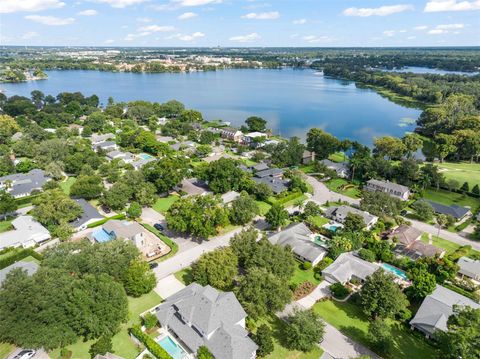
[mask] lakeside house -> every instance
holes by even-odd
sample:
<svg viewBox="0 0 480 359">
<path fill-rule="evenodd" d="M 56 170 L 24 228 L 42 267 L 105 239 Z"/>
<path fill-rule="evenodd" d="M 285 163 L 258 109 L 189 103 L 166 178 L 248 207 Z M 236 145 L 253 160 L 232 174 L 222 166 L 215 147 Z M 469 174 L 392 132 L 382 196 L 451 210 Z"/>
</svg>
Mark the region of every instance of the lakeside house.
<svg viewBox="0 0 480 359">
<path fill-rule="evenodd" d="M 50 179 L 43 170 L 39 169 L 34 169 L 26 173 L 20 173 L 7 175 L 0 178 L 0 190 L 4 190 L 12 195 L 13 197 L 18 198 L 27 196 L 31 195 L 32 191 L 37 190 L 42 190 L 43 185 L 50 180 Z"/>
<path fill-rule="evenodd" d="M 260 147 L 264 145 L 264 140 L 265 140 L 270 136 L 266 133 L 260 132 L 251 132 L 246 134 L 245 134 L 242 139 L 242 143 L 251 147 L 256 148 Z"/>
<path fill-rule="evenodd" d="M 225 139 L 233 141 L 238 143 L 242 142 L 243 137 L 243 133 L 237 129 L 235 128 L 229 127 L 225 127 L 220 129 L 220 136 Z"/>
<path fill-rule="evenodd" d="M 421 239 L 423 233 L 415 228 L 412 227 L 405 224 L 402 224 L 390 232 L 387 236 L 387 238 L 396 244 L 394 251 L 396 254 L 407 256 L 412 259 L 415 260 L 421 257 L 430 257 L 437 256 L 442 259 L 446 251 L 443 249 L 428 243 L 424 243 Z"/>
<path fill-rule="evenodd" d="M 173 336 L 185 348 L 192 354 L 196 353 L 199 347 L 206 346 L 215 358 L 230 359 L 252 359 L 256 357 L 257 346 L 250 338 L 245 324 L 247 315 L 233 292 L 221 292 L 208 285 L 204 287 L 196 283 L 192 283 L 178 292 L 169 297 L 155 309 L 159 323 L 169 336 Z"/>
<path fill-rule="evenodd" d="M 416 314 L 414 318 L 410 322 L 411 329 L 416 329 L 423 333 L 428 338 L 432 337 L 437 330 L 446 331 L 448 330 L 447 323 L 448 319 L 453 313 L 453 306 L 468 306 L 474 308 L 480 308 L 480 305 L 468 298 L 442 286 L 437 285 L 435 290 L 430 295 L 426 296 Z"/>
<path fill-rule="evenodd" d="M 50 233 L 43 225 L 38 222 L 31 216 L 26 215 L 24 216 L 20 216 L 14 219 L 11 223 L 14 229 L 0 234 L 0 250 L 9 247 L 19 247 L 28 248 L 51 239 Z"/>
<path fill-rule="evenodd" d="M 336 260 L 322 271 L 322 274 L 327 281 L 331 283 L 338 283 L 345 284 L 353 279 L 357 279 L 362 283 L 379 268 L 378 266 L 362 259 L 353 254 L 353 252 L 346 252 L 339 255 Z"/>
<path fill-rule="evenodd" d="M 476 260 L 466 257 L 462 257 L 458 260 L 457 264 L 459 267 L 458 275 L 462 278 L 468 278 L 474 281 L 479 282 L 480 282 L 480 260 Z"/>
<path fill-rule="evenodd" d="M 82 208 L 82 214 L 77 218 L 73 221 L 69 223 L 76 231 L 80 231 L 86 229 L 89 224 L 96 222 L 105 218 L 99 213 L 97 209 L 84 199 L 80 198 L 78 199 L 74 199 L 77 204 Z"/>
<path fill-rule="evenodd" d="M 325 249 L 314 243 L 313 238 L 313 234 L 307 226 L 303 223 L 292 223 L 283 230 L 269 237 L 268 239 L 272 244 L 284 247 L 289 246 L 296 258 L 303 262 L 311 262 L 313 267 L 323 259 L 327 252 Z"/>
<path fill-rule="evenodd" d="M 470 209 L 465 207 L 459 206 L 455 204 L 450 205 L 446 205 L 429 200 L 425 200 L 425 202 L 431 205 L 433 209 L 436 214 L 441 214 L 454 217 L 456 221 L 460 221 L 467 217 L 472 215 Z M 419 201 L 424 201 L 423 199 Z"/>
<path fill-rule="evenodd" d="M 304 150 L 302 156 L 302 158 L 301 163 L 305 165 L 311 164 L 310 163 L 315 161 L 315 152 L 307 151 L 309 150 Z"/>
<path fill-rule="evenodd" d="M 363 220 L 366 229 L 370 229 L 378 222 L 378 217 L 370 214 L 370 213 L 345 205 L 335 207 L 330 207 L 326 209 L 325 215 L 326 217 L 336 221 L 343 224 L 350 213 L 352 214 L 359 215 Z"/>
<path fill-rule="evenodd" d="M 388 194 L 393 197 L 399 198 L 403 201 L 407 201 L 411 193 L 408 187 L 395 183 L 387 181 L 382 181 L 374 179 L 371 179 L 365 183 L 364 189 L 375 192 L 383 192 Z"/>
<path fill-rule="evenodd" d="M 325 159 L 320 161 L 320 163 L 327 167 L 329 169 L 335 171 L 338 177 L 343 178 L 348 178 L 350 174 L 349 164 L 345 162 L 334 162 L 328 159 Z"/>
<path fill-rule="evenodd" d="M 19 268 L 27 272 L 27 275 L 30 276 L 34 274 L 39 269 L 39 265 L 35 262 L 18 261 L 0 270 L 0 287 L 1 287 L 8 274 L 9 273 L 13 270 Z"/>
</svg>

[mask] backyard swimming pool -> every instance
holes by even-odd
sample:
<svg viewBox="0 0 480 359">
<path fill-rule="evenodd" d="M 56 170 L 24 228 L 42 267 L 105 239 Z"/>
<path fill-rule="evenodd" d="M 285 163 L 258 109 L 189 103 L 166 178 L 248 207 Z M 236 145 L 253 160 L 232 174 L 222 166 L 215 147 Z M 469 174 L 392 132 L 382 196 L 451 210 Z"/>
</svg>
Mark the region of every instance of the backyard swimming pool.
<svg viewBox="0 0 480 359">
<path fill-rule="evenodd" d="M 393 266 L 386 263 L 382 263 L 382 268 L 392 273 L 396 276 L 406 281 L 408 281 L 408 277 L 404 271 L 397 268 Z"/>
<path fill-rule="evenodd" d="M 168 335 L 158 340 L 158 344 L 165 349 L 168 353 L 174 359 L 186 359 L 190 357 L 188 355 L 181 346 L 177 343 Z"/>
<path fill-rule="evenodd" d="M 323 227 L 333 232 L 336 232 L 338 228 L 341 228 L 341 226 L 330 224 L 328 224 Z"/>
<path fill-rule="evenodd" d="M 153 159 L 154 157 L 150 155 L 145 153 L 141 153 L 140 155 L 139 153 L 139 157 L 144 160 L 146 160 Z"/>
</svg>

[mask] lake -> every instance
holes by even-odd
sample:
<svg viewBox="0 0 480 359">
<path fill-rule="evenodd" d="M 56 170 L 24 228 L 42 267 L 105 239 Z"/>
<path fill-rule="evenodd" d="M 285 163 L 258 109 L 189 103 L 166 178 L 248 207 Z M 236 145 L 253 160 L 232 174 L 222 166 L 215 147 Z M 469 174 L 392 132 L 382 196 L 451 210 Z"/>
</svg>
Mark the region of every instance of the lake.
<svg viewBox="0 0 480 359">
<path fill-rule="evenodd" d="M 445 70 L 433 68 L 417 67 L 415 67 L 411 66 L 413 67 L 405 67 L 401 69 L 384 70 L 382 71 L 393 72 L 400 72 L 407 73 L 409 72 L 417 74 L 428 74 L 447 75 L 451 74 L 452 75 L 458 75 L 473 76 L 478 75 L 478 72 L 471 72 L 455 71 Z"/>
<path fill-rule="evenodd" d="M 32 90 L 38 89 L 47 94 L 55 95 L 61 92 L 81 92 L 87 96 L 95 94 L 100 97 L 101 103 L 106 104 L 109 95 L 117 101 L 146 100 L 164 102 L 173 98 L 182 102 L 188 107 L 201 111 L 207 120 L 220 119 L 239 125 L 249 116 L 256 115 L 265 118 L 275 133 L 285 137 L 297 136 L 303 139 L 310 128 L 318 127 L 341 138 L 350 138 L 370 146 L 374 137 L 389 135 L 401 136 L 407 131 L 412 131 L 415 127 L 415 121 L 422 111 L 397 105 L 382 97 L 372 90 L 357 88 L 354 83 L 329 78 L 312 70 L 281 69 L 277 70 L 263 69 L 235 69 L 207 72 L 154 74 L 116 73 L 93 71 L 48 71 L 48 80 L 9 84 L 0 84 L 0 87 L 8 97 L 14 94 L 28 96 Z"/>
</svg>

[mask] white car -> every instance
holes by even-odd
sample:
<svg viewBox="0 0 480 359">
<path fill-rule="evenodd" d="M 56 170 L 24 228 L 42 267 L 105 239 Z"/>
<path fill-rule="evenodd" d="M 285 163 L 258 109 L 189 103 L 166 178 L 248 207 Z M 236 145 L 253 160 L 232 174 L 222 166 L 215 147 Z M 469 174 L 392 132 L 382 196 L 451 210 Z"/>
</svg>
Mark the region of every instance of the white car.
<svg viewBox="0 0 480 359">
<path fill-rule="evenodd" d="M 25 349 L 21 351 L 12 359 L 29 359 L 33 357 L 36 353 L 36 351 L 32 349 Z"/>
</svg>

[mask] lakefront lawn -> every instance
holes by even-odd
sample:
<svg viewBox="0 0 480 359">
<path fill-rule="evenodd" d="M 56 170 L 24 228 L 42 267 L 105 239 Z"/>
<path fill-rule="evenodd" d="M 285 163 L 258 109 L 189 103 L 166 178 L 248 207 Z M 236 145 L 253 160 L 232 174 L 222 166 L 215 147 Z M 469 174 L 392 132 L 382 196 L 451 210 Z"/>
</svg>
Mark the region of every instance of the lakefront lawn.
<svg viewBox="0 0 480 359">
<path fill-rule="evenodd" d="M 331 191 L 339 193 L 352 198 L 357 199 L 361 197 L 361 192 L 359 188 L 355 185 L 344 179 L 340 178 L 336 178 L 325 182 L 324 183 Z"/>
</svg>

